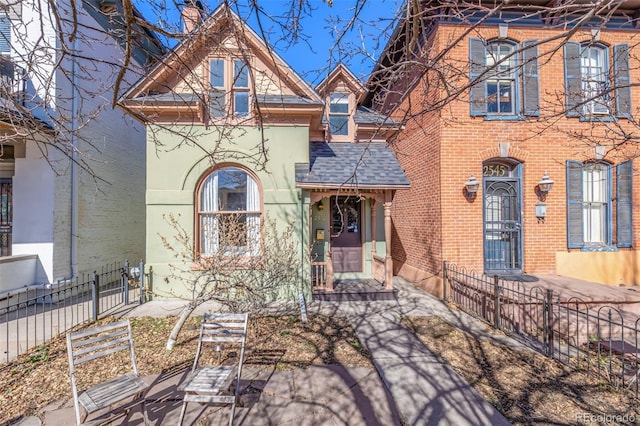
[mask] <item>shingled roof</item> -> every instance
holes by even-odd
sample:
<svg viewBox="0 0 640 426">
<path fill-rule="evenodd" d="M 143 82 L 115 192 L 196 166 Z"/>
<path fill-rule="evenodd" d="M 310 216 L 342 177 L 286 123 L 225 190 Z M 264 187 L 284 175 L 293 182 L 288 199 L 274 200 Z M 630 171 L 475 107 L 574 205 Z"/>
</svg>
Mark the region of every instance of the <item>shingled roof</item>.
<svg viewBox="0 0 640 426">
<path fill-rule="evenodd" d="M 294 95 L 275 95 L 265 95 L 257 97 L 259 102 L 264 104 L 271 105 L 303 106 L 309 106 L 322 105 L 322 102 L 305 97 Z"/>
<path fill-rule="evenodd" d="M 361 189 L 373 188 L 409 188 L 410 184 L 408 179 L 393 153 L 386 143 L 381 142 L 361 143 L 338 143 L 310 142 L 310 164 L 296 164 L 296 182 L 298 187 L 317 188 L 357 187 Z"/>
<path fill-rule="evenodd" d="M 176 93 L 170 92 L 168 93 L 154 94 L 128 99 L 127 102 L 150 103 L 165 104 L 188 103 L 192 104 L 201 101 L 201 96 L 195 93 Z"/>
</svg>

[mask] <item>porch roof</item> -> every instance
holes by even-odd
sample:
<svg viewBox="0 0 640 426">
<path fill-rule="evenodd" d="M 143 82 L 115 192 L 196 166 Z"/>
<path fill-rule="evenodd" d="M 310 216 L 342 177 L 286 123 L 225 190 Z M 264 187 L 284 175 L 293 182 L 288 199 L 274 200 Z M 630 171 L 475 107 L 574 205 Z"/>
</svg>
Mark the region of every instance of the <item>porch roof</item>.
<svg viewBox="0 0 640 426">
<path fill-rule="evenodd" d="M 382 142 L 358 143 L 342 143 L 310 142 L 310 163 L 296 164 L 296 186 L 304 188 L 323 188 L 357 187 L 361 189 L 401 189 L 410 187 L 409 181 L 395 156 L 386 143 Z"/>
</svg>

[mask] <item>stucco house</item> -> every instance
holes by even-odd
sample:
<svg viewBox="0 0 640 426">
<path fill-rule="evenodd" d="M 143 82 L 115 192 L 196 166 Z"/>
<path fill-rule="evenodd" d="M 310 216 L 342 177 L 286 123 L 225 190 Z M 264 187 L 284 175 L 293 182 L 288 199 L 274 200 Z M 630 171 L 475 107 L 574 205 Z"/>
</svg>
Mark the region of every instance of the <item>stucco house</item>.
<svg viewBox="0 0 640 426">
<path fill-rule="evenodd" d="M 400 23 L 366 86 L 371 90 L 363 104 L 406 124 L 394 142 L 394 152 L 412 183 L 410 191 L 397 191 L 393 200 L 394 231 L 392 253 L 396 273 L 439 294 L 443 260 L 482 273 L 519 279 L 525 274 L 554 273 L 612 285 L 640 285 L 640 253 L 635 247 L 640 229 L 640 206 L 635 198 L 640 177 L 637 171 L 637 117 L 640 100 L 637 35 L 638 2 L 618 1 L 614 10 L 592 6 L 587 14 L 580 4 L 562 12 L 533 1 L 519 0 L 497 6 L 491 2 L 481 2 L 475 7 L 445 10 L 436 2 L 420 2 L 421 13 Z M 407 66 L 399 78 L 400 65 L 409 60 L 417 66 Z"/>
<path fill-rule="evenodd" d="M 125 58 L 122 2 L 87 0 L 73 4 L 65 2 L 3 1 L 0 7 L 0 72 L 1 76 L 0 109 L 0 292 L 35 284 L 52 283 L 126 257 L 138 262 L 144 255 L 145 127 L 112 105 L 113 93 Z M 164 49 L 157 38 L 146 29 L 136 26 L 132 31 L 136 36 L 127 70 L 121 77 L 123 87 L 133 83 Z"/>
<path fill-rule="evenodd" d="M 178 259 L 162 244 L 162 237 L 171 238 L 177 232 L 166 220 L 171 215 L 191 239 L 194 259 L 203 259 L 215 248 L 217 239 L 224 231 L 221 221 L 228 216 L 241 217 L 241 242 L 234 252 L 247 256 L 260 256 L 265 218 L 275 218 L 281 225 L 294 224 L 299 231 L 295 235 L 303 261 L 302 290 L 307 296 L 313 288 L 317 293 L 331 291 L 336 280 L 376 278 L 390 289 L 392 269 L 390 251 L 391 225 L 390 209 L 394 191 L 409 188 L 409 183 L 393 154 L 386 144 L 386 137 L 399 127 L 398 123 L 359 105 L 365 93 L 363 85 L 343 66 L 338 66 L 317 89 L 310 86 L 273 51 L 258 34 L 223 4 L 208 16 L 194 4 L 186 3 L 182 11 L 186 37 L 151 72 L 132 87 L 121 100 L 121 105 L 147 125 L 147 159 L 146 217 L 147 221 L 146 262 L 153 271 L 153 293 L 158 297 L 189 296 L 184 284 L 172 277 L 171 264 L 186 263 Z M 291 283 L 297 290 L 300 283 Z"/>
</svg>

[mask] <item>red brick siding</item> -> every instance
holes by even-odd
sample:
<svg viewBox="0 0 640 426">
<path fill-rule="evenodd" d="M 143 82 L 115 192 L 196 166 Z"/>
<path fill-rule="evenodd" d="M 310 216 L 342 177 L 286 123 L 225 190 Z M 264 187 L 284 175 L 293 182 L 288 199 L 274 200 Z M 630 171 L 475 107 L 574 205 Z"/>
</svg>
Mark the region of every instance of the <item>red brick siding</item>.
<svg viewBox="0 0 640 426">
<path fill-rule="evenodd" d="M 438 273 L 443 259 L 483 271 L 482 187 L 472 203 L 463 196 L 463 185 L 472 172 L 480 181 L 483 161 L 500 156 L 499 144 L 509 144 L 508 157 L 522 161 L 524 271 L 530 273 L 553 272 L 555 268 L 555 252 L 567 250 L 566 215 L 566 179 L 565 162 L 569 159 L 582 161 L 595 158 L 595 150 L 588 137 L 604 141 L 608 139 L 607 124 L 583 122 L 560 114 L 552 119 L 527 119 L 520 121 L 488 121 L 480 117 L 470 117 L 467 90 L 461 98 L 451 101 L 441 113 L 430 112 L 415 120 L 410 120 L 395 142 L 396 153 L 412 184 L 411 191 L 397 191 L 394 200 L 394 233 L 392 252 L 395 261 L 431 273 Z M 543 117 L 562 111 L 564 103 L 564 65 L 562 51 L 557 45 L 542 45 L 540 49 L 539 80 Z M 624 31 L 603 31 L 600 41 L 610 47 L 610 63 L 613 45 L 626 42 L 631 46 L 631 81 L 638 81 L 640 74 L 636 58 L 640 53 L 632 38 L 635 33 Z M 556 182 L 546 200 L 547 216 L 543 224 L 535 216 L 536 195 L 535 186 L 545 172 Z M 554 30 L 530 28 L 509 28 L 508 38 L 519 42 L 547 38 L 555 34 Z M 433 39 L 435 49 L 445 49 L 448 41 L 454 39 L 464 29 L 458 26 L 440 25 Z M 425 101 L 424 86 L 417 86 L 396 111 L 396 119 Z M 447 54 L 447 64 L 468 64 L 468 40 L 465 39 Z M 640 200 L 636 199 L 634 207 L 634 240 L 638 240 L 640 225 Z M 609 154 L 606 159 L 614 164 L 624 161 L 630 153 L 631 147 L 624 152 Z M 469 82 L 467 78 L 460 78 L 460 65 L 457 72 L 452 72 L 449 82 L 461 87 Z M 497 28 L 486 28 L 474 33 L 474 37 L 482 36 L 486 38 L 497 36 Z M 640 88 L 632 88 L 632 108 L 640 107 Z M 590 40 L 591 33 L 581 32 L 573 36 L 575 41 Z M 631 131 L 638 131 L 623 119 L 619 124 Z M 640 188 L 640 179 L 637 173 L 633 175 L 635 188 Z M 436 85 L 429 93 L 443 89 Z M 615 241 L 615 213 L 614 209 L 614 237 Z"/>
</svg>

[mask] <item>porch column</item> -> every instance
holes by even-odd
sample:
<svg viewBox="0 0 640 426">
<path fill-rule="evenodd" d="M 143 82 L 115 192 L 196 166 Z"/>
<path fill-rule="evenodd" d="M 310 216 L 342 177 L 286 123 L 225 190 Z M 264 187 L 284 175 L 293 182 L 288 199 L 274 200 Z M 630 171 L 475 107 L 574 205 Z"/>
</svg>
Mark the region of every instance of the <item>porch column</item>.
<svg viewBox="0 0 640 426">
<path fill-rule="evenodd" d="M 391 240 L 392 232 L 391 209 L 392 204 L 391 199 L 391 192 L 387 190 L 385 194 L 384 213 L 385 239 L 386 250 L 385 263 L 385 289 L 393 290 L 393 285 L 392 281 L 393 275 L 393 263 L 391 255 Z"/>
<path fill-rule="evenodd" d="M 334 290 L 333 285 L 333 267 L 331 255 L 331 247 L 329 243 L 329 248 L 327 253 L 326 256 L 326 280 L 325 289 L 328 291 L 332 291 Z"/>
<path fill-rule="evenodd" d="M 377 232 L 377 217 L 376 200 L 373 198 L 370 199 L 371 215 L 371 246 L 372 260 L 376 256 L 377 252 L 376 248 Z"/>
</svg>

